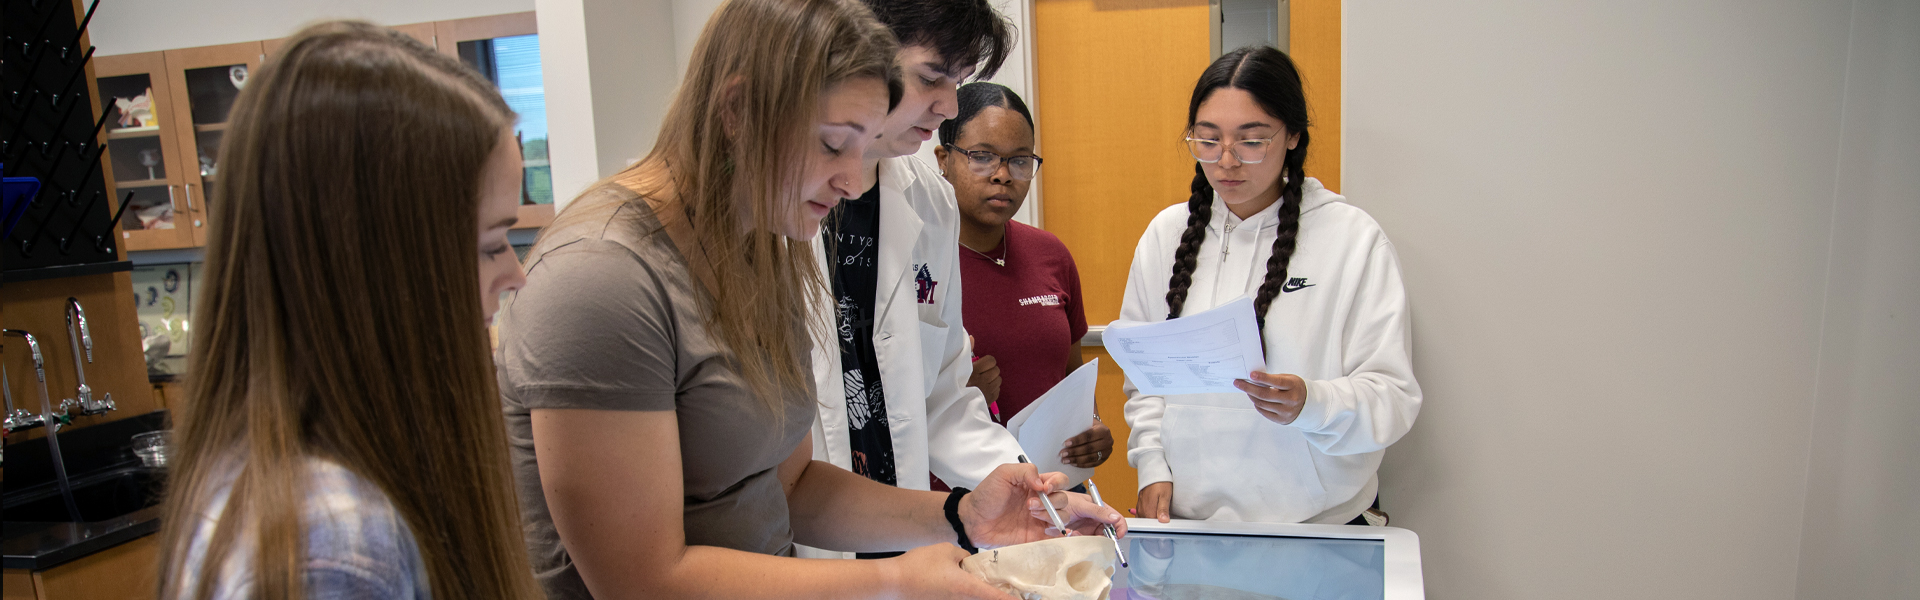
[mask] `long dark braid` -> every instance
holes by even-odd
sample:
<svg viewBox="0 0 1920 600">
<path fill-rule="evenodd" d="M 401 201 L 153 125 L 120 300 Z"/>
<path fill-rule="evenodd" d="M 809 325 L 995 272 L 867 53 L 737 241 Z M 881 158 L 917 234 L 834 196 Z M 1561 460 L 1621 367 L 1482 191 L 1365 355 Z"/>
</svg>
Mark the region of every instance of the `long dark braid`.
<svg viewBox="0 0 1920 600">
<path fill-rule="evenodd" d="M 1297 150 L 1289 152 L 1283 170 L 1284 181 L 1281 196 L 1282 205 L 1278 212 L 1278 233 L 1273 243 L 1265 277 L 1255 297 L 1254 306 L 1257 323 L 1260 329 L 1264 332 L 1264 318 L 1273 301 L 1281 291 L 1288 278 L 1288 269 L 1291 257 L 1295 250 L 1299 228 L 1300 210 L 1303 198 L 1303 182 L 1305 177 L 1303 166 L 1307 135 L 1303 129 Z"/>
<path fill-rule="evenodd" d="M 1279 230 L 1266 266 L 1268 270 L 1255 298 L 1256 319 L 1264 332 L 1264 316 L 1288 279 L 1288 267 L 1297 242 L 1305 176 L 1303 167 L 1310 139 L 1306 104 L 1299 73 L 1287 54 L 1263 45 L 1236 50 L 1220 57 L 1205 70 L 1196 85 L 1190 102 L 1188 126 L 1194 125 L 1200 105 L 1218 89 L 1230 87 L 1247 91 L 1265 111 L 1282 122 L 1286 134 L 1299 136 L 1295 148 L 1287 150 L 1285 138 L 1274 142 L 1284 154 Z M 1176 250 L 1166 298 L 1169 309 L 1168 320 L 1180 316 L 1211 215 L 1213 191 L 1202 166 L 1196 162 L 1187 226 Z"/>
<path fill-rule="evenodd" d="M 1166 297 L 1169 320 L 1180 316 L 1196 264 L 1198 251 L 1206 235 L 1206 228 L 1211 219 L 1213 189 L 1202 168 L 1196 162 L 1195 175 L 1191 184 L 1191 193 L 1188 203 L 1189 215 L 1186 228 L 1181 236 L 1181 243 L 1176 249 L 1169 289 Z"/>
</svg>

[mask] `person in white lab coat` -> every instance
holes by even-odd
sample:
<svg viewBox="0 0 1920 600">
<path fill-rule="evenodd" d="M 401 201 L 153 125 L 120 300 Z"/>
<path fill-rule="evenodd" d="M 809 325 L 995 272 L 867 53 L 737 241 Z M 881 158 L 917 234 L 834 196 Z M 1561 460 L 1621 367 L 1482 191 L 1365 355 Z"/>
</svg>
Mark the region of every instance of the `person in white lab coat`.
<svg viewBox="0 0 1920 600">
<path fill-rule="evenodd" d="M 1256 46 L 1224 55 L 1204 71 L 1190 100 L 1187 141 L 1197 163 L 1189 201 L 1165 209 L 1154 218 L 1137 246 L 1122 304 L 1121 320 L 1152 322 L 1203 311 L 1249 294 L 1253 297 L 1268 368 L 1235 383 L 1244 394 L 1147 395 L 1128 382 L 1129 462 L 1139 470 L 1139 516 L 1165 521 L 1171 518 L 1267 522 L 1352 523 L 1377 499 L 1377 469 L 1385 449 L 1409 431 L 1422 400 L 1410 363 L 1410 323 L 1395 250 L 1375 220 L 1303 172 L 1309 136 L 1306 104 L 1297 70 L 1284 52 Z"/>
<path fill-rule="evenodd" d="M 833 295 L 818 304 L 838 343 L 816 344 L 812 357 L 821 409 L 813 431 L 815 457 L 901 489 L 930 489 L 929 472 L 956 488 L 972 488 L 998 465 L 1018 461 L 1019 442 L 991 420 L 983 394 L 965 384 L 972 371 L 970 349 L 962 323 L 957 212 L 950 185 L 930 166 L 911 156 L 957 110 L 956 83 L 974 75 L 990 76 L 1011 52 L 1011 26 L 984 0 L 864 0 L 901 43 L 895 59 L 905 85 L 904 97 L 867 153 L 856 189 L 868 190 L 861 198 L 844 201 L 827 219 L 815 245 Z"/>
</svg>

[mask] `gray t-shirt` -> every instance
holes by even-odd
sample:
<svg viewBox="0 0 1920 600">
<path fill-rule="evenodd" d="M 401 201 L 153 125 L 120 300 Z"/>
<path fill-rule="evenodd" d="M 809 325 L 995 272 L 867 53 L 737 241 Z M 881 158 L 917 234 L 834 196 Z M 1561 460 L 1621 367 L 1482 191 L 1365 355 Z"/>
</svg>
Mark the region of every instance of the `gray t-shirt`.
<svg viewBox="0 0 1920 600">
<path fill-rule="evenodd" d="M 777 555 L 792 555 L 793 543 L 786 498 L 776 470 L 808 434 L 815 410 L 811 385 L 789 392 L 783 421 L 751 394 L 730 355 L 702 324 L 711 302 L 645 201 L 620 185 L 604 185 L 576 201 L 607 200 L 590 196 L 609 194 L 622 205 L 609 218 L 549 232 L 552 248 L 528 259 L 526 284 L 502 310 L 496 359 L 526 537 L 536 574 L 552 599 L 591 598 L 556 531 L 541 486 L 529 421 L 531 409 L 585 409 L 619 411 L 675 411 L 678 422 L 685 500 L 683 513 L 686 543 Z M 794 359 L 809 365 L 805 350 Z"/>
</svg>

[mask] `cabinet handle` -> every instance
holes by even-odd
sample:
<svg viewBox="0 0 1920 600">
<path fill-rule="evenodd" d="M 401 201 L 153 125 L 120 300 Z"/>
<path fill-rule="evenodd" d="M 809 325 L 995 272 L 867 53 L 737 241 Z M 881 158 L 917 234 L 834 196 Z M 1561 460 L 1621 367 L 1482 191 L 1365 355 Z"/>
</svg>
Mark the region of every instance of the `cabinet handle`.
<svg viewBox="0 0 1920 600">
<path fill-rule="evenodd" d="M 169 205 L 172 210 L 177 213 L 178 209 L 174 193 L 174 186 L 170 184 L 166 186 L 169 197 Z"/>
<path fill-rule="evenodd" d="M 190 211 L 194 210 L 193 199 L 191 191 L 191 183 L 183 184 L 188 205 Z"/>
</svg>

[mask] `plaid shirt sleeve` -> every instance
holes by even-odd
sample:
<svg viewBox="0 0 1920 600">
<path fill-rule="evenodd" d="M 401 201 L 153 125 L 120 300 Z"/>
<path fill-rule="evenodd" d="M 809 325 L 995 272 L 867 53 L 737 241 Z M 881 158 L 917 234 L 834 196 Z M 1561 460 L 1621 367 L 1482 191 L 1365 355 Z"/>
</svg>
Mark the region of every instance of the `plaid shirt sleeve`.
<svg viewBox="0 0 1920 600">
<path fill-rule="evenodd" d="M 309 462 L 308 493 L 303 517 L 306 541 L 305 586 L 309 600 L 373 599 L 378 600 L 426 600 L 432 596 L 414 535 L 383 492 L 376 486 L 335 463 L 316 459 Z M 254 550 L 243 542 L 228 555 L 213 586 L 213 597 L 220 600 L 252 597 Z M 221 483 L 224 489 L 205 513 L 183 566 L 181 590 L 195 590 L 206 547 L 225 505 L 233 478 L 238 472 L 237 464 Z"/>
</svg>

